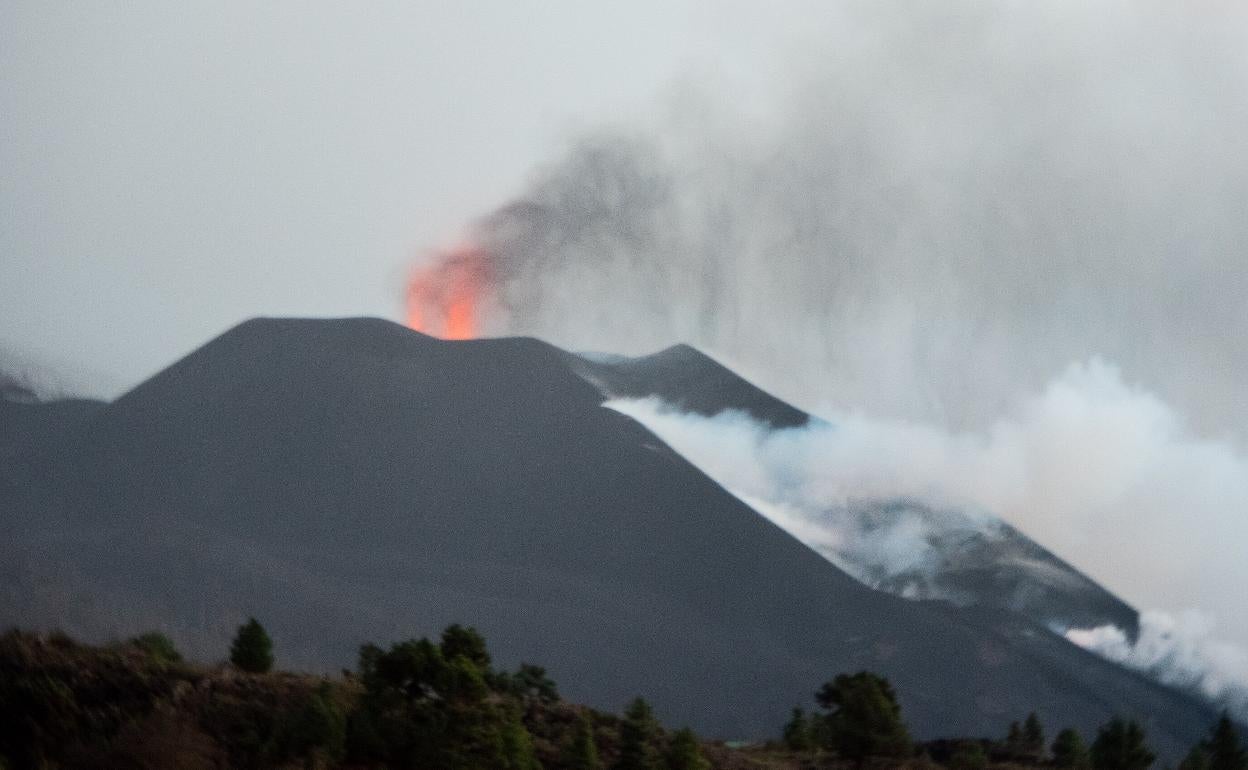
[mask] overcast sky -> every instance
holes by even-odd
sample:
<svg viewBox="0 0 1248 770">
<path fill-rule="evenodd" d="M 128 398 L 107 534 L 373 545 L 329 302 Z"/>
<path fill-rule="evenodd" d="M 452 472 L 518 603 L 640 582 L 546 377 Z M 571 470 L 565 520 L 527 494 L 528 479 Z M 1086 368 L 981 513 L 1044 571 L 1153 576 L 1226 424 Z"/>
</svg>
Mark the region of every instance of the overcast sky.
<svg viewBox="0 0 1248 770">
<path fill-rule="evenodd" d="M 807 3 L 790 3 L 783 12 L 736 3 L 653 0 L 589 4 L 575 1 L 499 2 L 292 3 L 194 2 L 61 3 L 13 2 L 0 5 L 0 347 L 93 372 L 91 384 L 107 393 L 136 382 L 229 326 L 254 314 L 399 316 L 404 266 L 520 189 L 532 171 L 587 127 L 623 122 L 647 111 L 683 78 L 742 96 L 778 68 L 807 30 Z"/>
</svg>

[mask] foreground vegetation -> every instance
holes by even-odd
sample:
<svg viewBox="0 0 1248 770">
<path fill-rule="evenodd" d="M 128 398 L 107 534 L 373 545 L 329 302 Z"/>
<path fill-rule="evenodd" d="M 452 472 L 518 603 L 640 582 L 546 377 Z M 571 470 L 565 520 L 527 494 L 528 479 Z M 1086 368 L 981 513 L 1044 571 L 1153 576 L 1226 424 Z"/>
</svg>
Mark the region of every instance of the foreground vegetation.
<svg viewBox="0 0 1248 770">
<path fill-rule="evenodd" d="M 817 691 L 818 713 L 795 709 L 780 740 L 765 745 L 733 746 L 699 740 L 690 730 L 665 731 L 643 699 L 633 700 L 620 717 L 565 702 L 543 668 L 526 664 L 514 672 L 495 669 L 482 637 L 472 628 L 449 626 L 438 640 L 415 639 L 383 647 L 363 645 L 356 670 L 333 678 L 275 671 L 273 644 L 259 623 L 252 619 L 238 630 L 227 665 L 203 666 L 185 662 L 169 639 L 157 633 L 102 647 L 83 645 L 61 634 L 39 635 L 12 630 L 0 636 L 0 770 L 27 768 L 414 768 L 535 770 L 712 770 L 902 767 L 977 770 L 989 767 L 1050 767 L 1095 770 L 1144 770 L 1154 762 L 1143 731 L 1135 723 L 1112 719 L 1088 745 L 1078 733 L 1064 728 L 1049 744 L 1036 714 L 1012 725 L 1002 740 L 945 740 L 916 744 L 910 737 L 889 681 L 868 672 L 837 676 Z M 1248 770 L 1248 757 L 1232 722 L 1224 716 L 1181 765 L 1186 770 Z"/>
<path fill-rule="evenodd" d="M 206 667 L 185 662 L 168 639 L 156 633 L 105 647 L 84 646 L 61 634 L 41 635 L 12 631 L 0 636 L 0 768 L 419 768 L 527 770 L 653 769 L 700 770 L 711 767 L 691 731 L 663 731 L 643 699 L 632 702 L 622 718 L 564 702 L 542 668 L 526 664 L 513 672 L 495 670 L 481 635 L 470 628 L 449 626 L 438 640 L 416 639 L 382 648 L 368 643 L 361 648 L 357 670 L 334 678 L 273 671 L 272 643 L 259 624 L 252 620 L 241 628 L 231 650 L 231 663 Z"/>
</svg>

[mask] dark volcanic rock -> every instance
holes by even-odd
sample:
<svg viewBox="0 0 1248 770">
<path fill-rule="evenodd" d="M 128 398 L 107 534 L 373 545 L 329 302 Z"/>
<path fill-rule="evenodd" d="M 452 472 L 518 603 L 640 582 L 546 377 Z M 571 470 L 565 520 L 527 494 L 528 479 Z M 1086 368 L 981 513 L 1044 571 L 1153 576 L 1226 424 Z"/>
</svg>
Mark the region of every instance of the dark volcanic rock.
<svg viewBox="0 0 1248 770">
<path fill-rule="evenodd" d="M 1048 725 L 1092 729 L 1115 713 L 1143 719 L 1152 740 L 1172 757 L 1186 750 L 1214 718 L 1202 705 L 1100 659 L 1014 614 L 903 600 L 865 587 L 738 501 L 630 419 L 600 406 L 602 394 L 569 369 L 564 352 L 529 338 L 445 343 L 375 320 L 259 320 L 237 327 L 90 417 L 53 473 L 0 497 L 0 625 L 56 626 L 94 640 L 162 628 L 184 649 L 205 658 L 223 658 L 235 625 L 253 614 L 270 628 L 282 666 L 330 669 L 353 665 L 357 644 L 431 634 L 453 621 L 478 625 L 503 665 L 544 663 L 570 699 L 613 709 L 642 693 L 668 724 L 688 724 L 711 736 L 760 738 L 775 735 L 792 705 L 808 701 L 818 684 L 841 672 L 870 668 L 892 678 L 916 735 L 992 735 L 1034 709 Z"/>
<path fill-rule="evenodd" d="M 572 369 L 597 387 L 605 396 L 619 398 L 656 397 L 684 411 L 711 416 L 730 410 L 745 412 L 756 420 L 778 429 L 805 426 L 813 418 L 804 412 L 762 390 L 700 351 L 684 344 L 673 346 L 651 355 L 636 358 L 598 354 L 568 355 Z"/>
</svg>

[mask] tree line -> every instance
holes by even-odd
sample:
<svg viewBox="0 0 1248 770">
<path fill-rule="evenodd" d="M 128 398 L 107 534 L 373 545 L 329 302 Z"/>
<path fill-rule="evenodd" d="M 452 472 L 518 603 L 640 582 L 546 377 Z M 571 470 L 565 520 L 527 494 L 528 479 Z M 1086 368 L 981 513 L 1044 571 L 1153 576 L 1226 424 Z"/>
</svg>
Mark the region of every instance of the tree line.
<svg viewBox="0 0 1248 770">
<path fill-rule="evenodd" d="M 484 637 L 472 627 L 451 624 L 436 639 L 416 638 L 382 647 L 368 642 L 360 647 L 356 669 L 335 680 L 274 671 L 274 644 L 262 625 L 253 617 L 236 629 L 226 670 L 203 669 L 187 664 L 167 636 L 151 632 L 105 649 L 92 648 L 56 634 L 45 638 L 14 631 L 0 635 L 0 769 L 71 767 L 273 767 L 432 768 L 462 770 L 710 770 L 699 740 L 691 730 L 665 731 L 643 698 L 629 702 L 622 718 L 562 702 L 555 683 L 542 667 L 526 663 L 509 672 L 494 667 Z M 193 715 L 174 714 L 179 706 Z"/>
<path fill-rule="evenodd" d="M 867 671 L 838 676 L 822 685 L 814 695 L 821 712 L 810 714 L 796 706 L 783 729 L 782 742 L 790 750 L 801 753 L 826 752 L 860 762 L 871 758 L 899 760 L 924 754 L 956 770 L 983 770 L 992 761 L 1080 770 L 1147 770 L 1157 758 L 1147 743 L 1146 731 L 1135 721 L 1115 716 L 1099 728 L 1090 747 L 1075 728 L 1063 728 L 1048 745 L 1040 718 L 1033 712 L 1022 722 L 1011 722 L 1004 740 L 935 741 L 917 745 L 910 737 L 895 691 L 887 679 Z M 1181 770 L 1248 770 L 1248 753 L 1231 718 L 1224 712 L 1211 728 L 1208 737 L 1196 744 L 1179 766 Z"/>
<path fill-rule="evenodd" d="M 702 741 L 690 730 L 665 731 L 645 699 L 635 698 L 619 717 L 566 703 L 543 667 L 525 663 L 512 672 L 495 667 L 482 634 L 458 623 L 445 628 L 437 638 L 414 638 L 384 647 L 369 643 L 360 647 L 356 668 L 332 679 L 274 671 L 274 642 L 253 617 L 236 629 L 226 667 L 206 668 L 187 663 L 167 636 L 152 632 L 103 649 L 79 644 L 62 635 L 0 634 L 0 770 L 34 767 L 176 767 L 439 768 L 446 770 L 708 770 L 712 767 L 735 767 L 752 752 L 772 751 L 759 767 L 944 765 L 952 770 L 982 770 L 992 764 L 1096 770 L 1146 770 L 1156 759 L 1139 722 L 1115 717 L 1100 727 L 1089 744 L 1074 728 L 1061 729 L 1050 741 L 1037 713 L 1010 724 L 1002 739 L 914 741 L 906 724 L 896 691 L 887 679 L 868 671 L 837 675 L 815 691 L 816 712 L 795 707 L 776 746 L 732 750 Z M 1180 770 L 1248 770 L 1248 755 L 1235 723 L 1224 713 L 1180 764 Z"/>
</svg>

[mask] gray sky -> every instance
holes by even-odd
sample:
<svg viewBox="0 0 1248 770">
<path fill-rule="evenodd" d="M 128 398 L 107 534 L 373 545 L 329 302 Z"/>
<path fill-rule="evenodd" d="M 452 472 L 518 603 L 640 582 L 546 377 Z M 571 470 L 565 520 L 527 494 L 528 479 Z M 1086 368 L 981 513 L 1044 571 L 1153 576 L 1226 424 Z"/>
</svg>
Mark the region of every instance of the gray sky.
<svg viewBox="0 0 1248 770">
<path fill-rule="evenodd" d="M 0 14 L 0 347 L 92 372 L 91 385 L 108 393 L 134 383 L 246 316 L 374 314 L 398 319 L 404 267 L 427 248 L 454 237 L 461 225 L 518 191 L 534 168 L 586 127 L 621 122 L 645 112 L 679 77 L 737 85 L 775 69 L 802 28 L 802 3 L 785 12 L 750 10 L 747 3 L 643 2 L 589 4 L 572 1 L 521 3 L 505 1 L 451 3 L 5 3 Z"/>
</svg>

